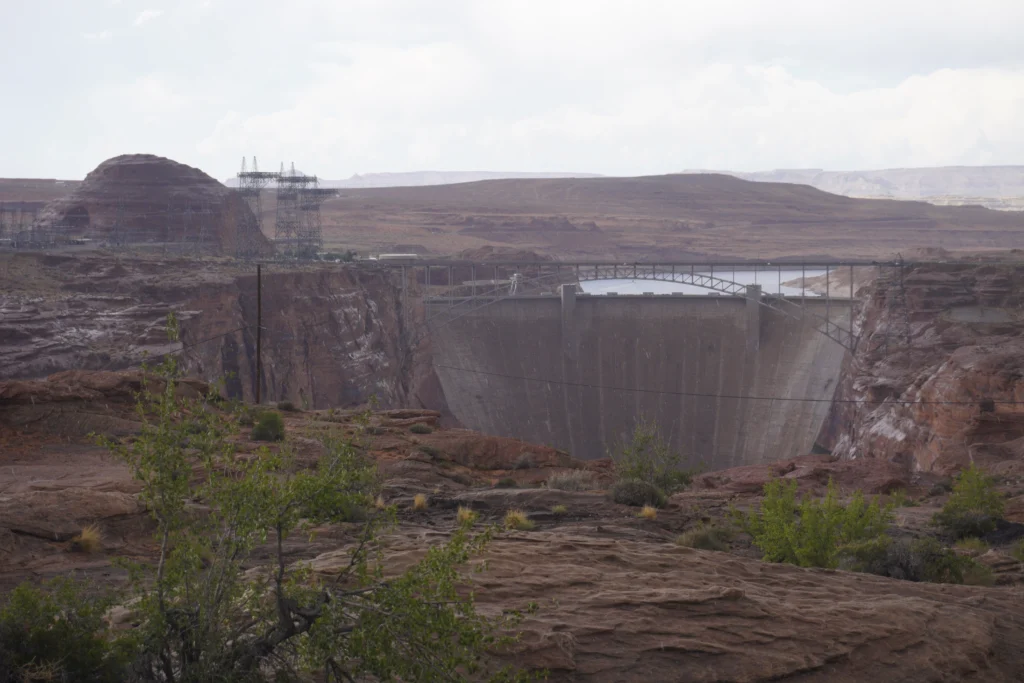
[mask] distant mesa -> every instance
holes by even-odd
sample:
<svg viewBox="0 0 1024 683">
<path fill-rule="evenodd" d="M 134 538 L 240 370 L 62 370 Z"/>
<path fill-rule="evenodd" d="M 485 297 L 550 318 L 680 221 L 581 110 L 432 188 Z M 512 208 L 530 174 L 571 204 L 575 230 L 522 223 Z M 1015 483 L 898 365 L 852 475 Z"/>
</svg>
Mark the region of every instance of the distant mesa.
<svg viewBox="0 0 1024 683">
<path fill-rule="evenodd" d="M 132 244 L 146 243 L 193 247 L 197 252 L 215 255 L 256 255 L 273 253 L 273 244 L 259 230 L 255 216 L 238 194 L 200 170 L 163 157 L 147 154 L 132 154 L 114 157 L 101 163 L 68 195 L 47 204 L 40 214 L 36 228 L 73 238 L 86 238 L 101 242 Z"/>
</svg>

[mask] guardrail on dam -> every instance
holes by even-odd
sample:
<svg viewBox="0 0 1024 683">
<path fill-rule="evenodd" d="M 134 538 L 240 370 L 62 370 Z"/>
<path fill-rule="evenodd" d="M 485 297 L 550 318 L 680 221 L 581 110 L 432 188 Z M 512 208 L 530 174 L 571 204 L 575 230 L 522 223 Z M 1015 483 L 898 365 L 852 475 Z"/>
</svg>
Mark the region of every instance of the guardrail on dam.
<svg viewBox="0 0 1024 683">
<path fill-rule="evenodd" d="M 504 298 L 441 322 L 427 323 L 433 340 L 434 364 L 451 411 L 467 428 L 556 446 L 581 459 L 603 458 L 618 440 L 628 435 L 639 415 L 656 421 L 662 433 L 692 464 L 718 468 L 771 461 L 810 452 L 828 411 L 846 349 L 820 332 L 816 315 L 799 318 L 761 304 L 759 287 L 751 287 L 747 296 L 638 295 L 589 296 L 567 285 L 560 296 L 517 296 Z M 830 318 L 849 327 L 850 308 L 807 297 L 799 304 L 822 316 L 831 304 Z M 428 309 L 445 305 L 427 301 Z"/>
</svg>

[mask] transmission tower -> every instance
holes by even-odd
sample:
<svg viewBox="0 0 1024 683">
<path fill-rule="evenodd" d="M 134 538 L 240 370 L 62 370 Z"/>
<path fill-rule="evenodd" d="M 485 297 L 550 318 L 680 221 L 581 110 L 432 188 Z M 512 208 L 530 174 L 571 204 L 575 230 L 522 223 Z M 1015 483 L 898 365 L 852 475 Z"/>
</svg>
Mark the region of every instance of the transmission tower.
<svg viewBox="0 0 1024 683">
<path fill-rule="evenodd" d="M 242 160 L 241 170 L 238 174 L 238 186 L 236 190 L 240 195 L 244 203 L 251 213 L 243 213 L 242 219 L 238 223 L 236 239 L 236 248 L 237 256 L 241 258 L 250 258 L 259 253 L 259 247 L 261 242 L 258 237 L 263 231 L 263 225 L 261 205 L 261 192 L 271 181 L 280 177 L 279 173 L 259 171 L 256 156 L 252 160 L 252 169 L 248 170 L 245 156 Z"/>
<path fill-rule="evenodd" d="M 302 191 L 301 204 L 301 220 L 302 224 L 299 236 L 299 250 L 301 255 L 309 257 L 314 256 L 323 249 L 321 206 L 328 197 L 334 194 L 332 190 L 319 187 L 319 182 L 317 176 L 311 176 L 306 188 Z"/>
</svg>

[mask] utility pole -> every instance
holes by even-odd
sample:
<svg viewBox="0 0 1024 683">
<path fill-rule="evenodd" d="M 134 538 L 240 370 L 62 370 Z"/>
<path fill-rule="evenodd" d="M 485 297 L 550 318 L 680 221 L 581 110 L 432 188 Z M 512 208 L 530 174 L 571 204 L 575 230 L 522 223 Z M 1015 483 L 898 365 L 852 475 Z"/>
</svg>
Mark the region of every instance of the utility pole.
<svg viewBox="0 0 1024 683">
<path fill-rule="evenodd" d="M 261 401 L 261 389 L 262 371 L 261 348 L 262 324 L 262 305 L 261 264 L 257 264 L 257 318 L 256 341 L 256 376 L 255 399 L 256 405 L 260 405 Z"/>
</svg>

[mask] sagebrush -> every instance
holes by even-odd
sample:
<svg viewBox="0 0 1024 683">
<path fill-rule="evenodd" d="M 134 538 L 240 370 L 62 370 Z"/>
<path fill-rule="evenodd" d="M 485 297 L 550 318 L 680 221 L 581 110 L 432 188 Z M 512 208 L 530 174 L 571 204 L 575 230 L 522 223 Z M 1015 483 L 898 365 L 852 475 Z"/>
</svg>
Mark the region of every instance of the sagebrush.
<svg viewBox="0 0 1024 683">
<path fill-rule="evenodd" d="M 867 502 L 861 492 L 855 492 L 847 504 L 841 504 L 835 483 L 830 480 L 826 495 L 819 499 L 807 496 L 797 501 L 797 481 L 774 479 L 764 485 L 764 497 L 759 508 L 739 518 L 743 529 L 751 535 L 755 546 L 761 550 L 766 561 L 784 562 L 806 567 L 838 567 L 844 557 L 867 552 L 874 547 L 882 547 L 889 541 L 887 530 L 892 520 L 892 507 L 879 505 L 878 501 Z"/>
<path fill-rule="evenodd" d="M 995 481 L 983 472 L 977 465 L 972 463 L 970 467 L 963 471 L 957 476 L 952 488 L 952 493 L 940 512 L 935 515 L 933 519 L 936 524 L 956 538 L 979 537 L 993 531 L 1003 516 L 1005 507 L 1004 497 L 995 488 Z"/>
<path fill-rule="evenodd" d="M 621 442 L 611 455 L 615 463 L 616 476 L 620 480 L 630 480 L 647 482 L 669 496 L 687 487 L 691 482 L 696 471 L 684 468 L 682 455 L 673 449 L 660 435 L 657 424 L 642 418 L 637 422 L 629 439 Z"/>
</svg>

